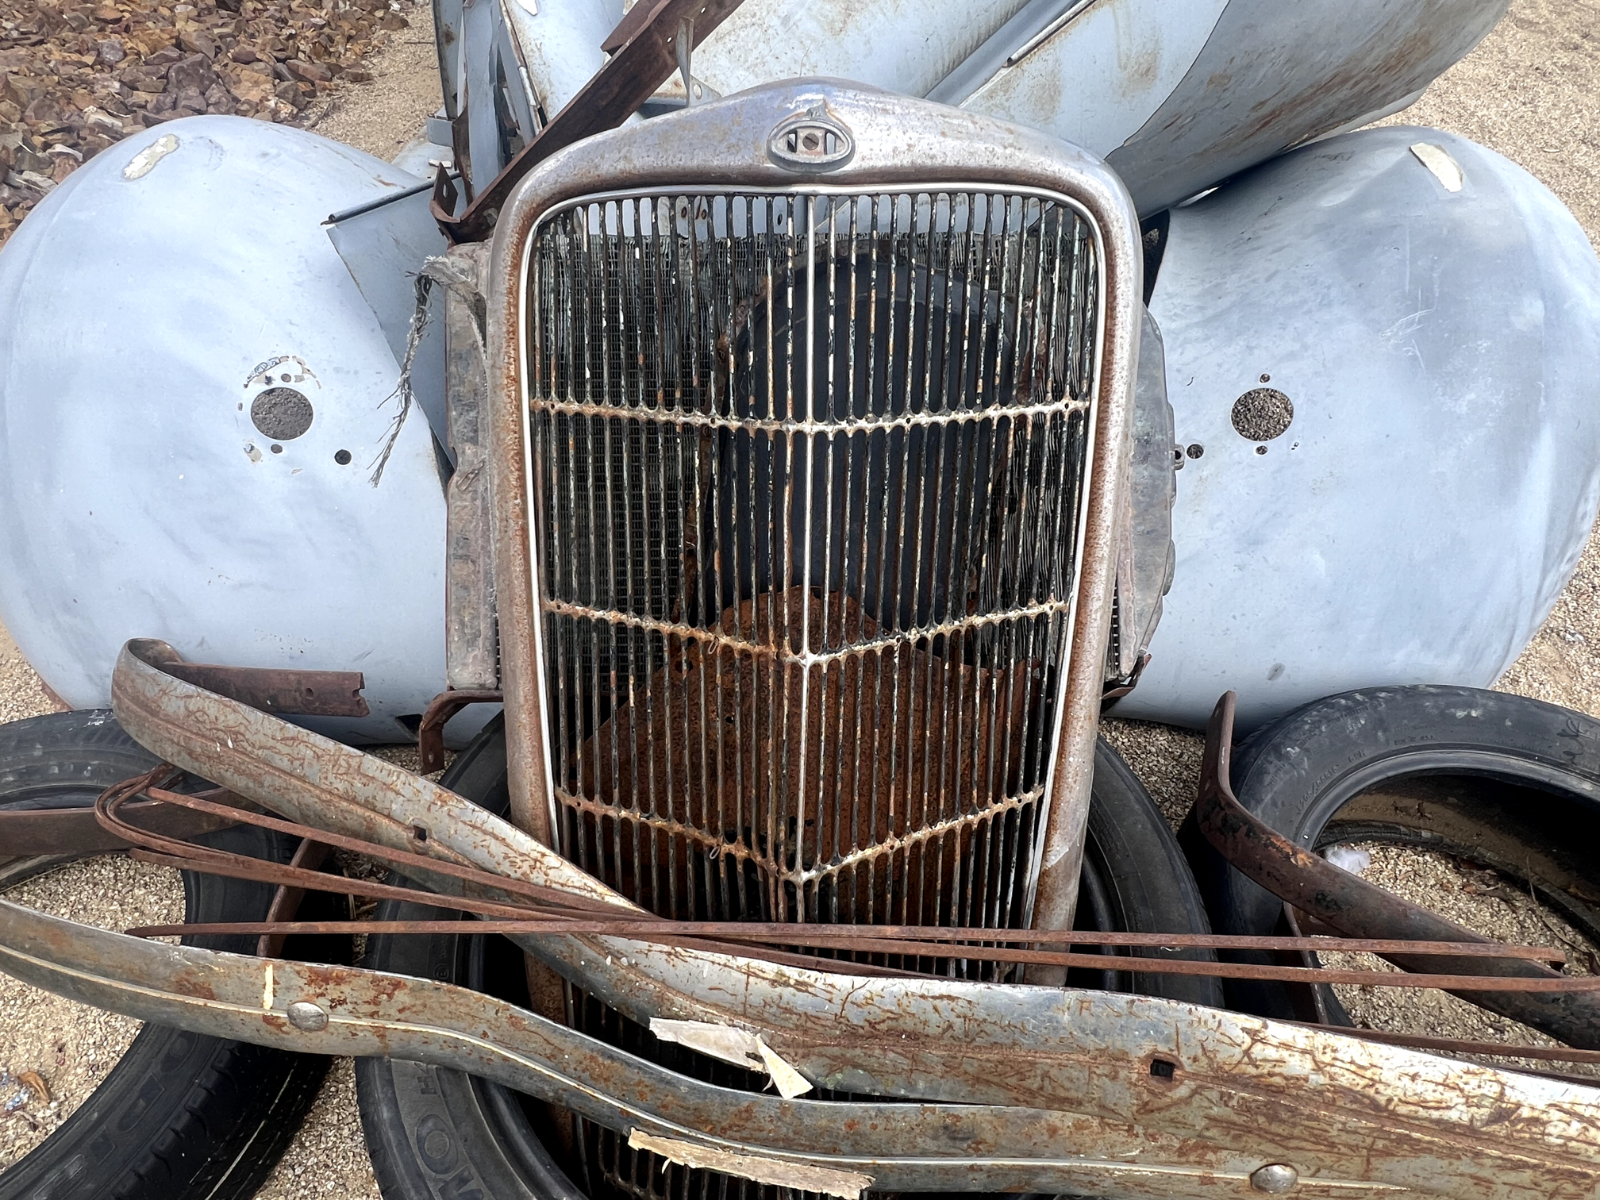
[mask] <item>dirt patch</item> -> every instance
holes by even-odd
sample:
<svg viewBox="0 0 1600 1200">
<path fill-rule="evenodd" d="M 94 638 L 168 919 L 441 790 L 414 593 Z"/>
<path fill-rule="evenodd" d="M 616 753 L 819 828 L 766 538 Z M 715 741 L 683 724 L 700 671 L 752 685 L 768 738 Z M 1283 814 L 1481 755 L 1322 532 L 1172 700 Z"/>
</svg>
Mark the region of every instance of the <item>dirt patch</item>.
<svg viewBox="0 0 1600 1200">
<path fill-rule="evenodd" d="M 301 0 L 91 0 L 0 0 L 0 240 L 72 170 L 130 133 L 185 116 L 223 113 L 297 125 L 319 116 L 342 83 L 357 84 L 373 77 L 366 62 L 390 33 L 408 28 L 410 19 L 388 0 L 340 0 L 314 4 Z"/>
</svg>

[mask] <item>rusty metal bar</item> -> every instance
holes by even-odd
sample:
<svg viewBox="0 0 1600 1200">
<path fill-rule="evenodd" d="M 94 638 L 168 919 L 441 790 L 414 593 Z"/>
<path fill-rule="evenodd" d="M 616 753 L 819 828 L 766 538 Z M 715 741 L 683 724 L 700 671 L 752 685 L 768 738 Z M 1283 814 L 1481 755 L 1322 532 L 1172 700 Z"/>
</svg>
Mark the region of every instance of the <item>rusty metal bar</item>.
<svg viewBox="0 0 1600 1200">
<path fill-rule="evenodd" d="M 1287 1024 L 1339 1033 L 1359 1040 L 1423 1050 L 1453 1054 L 1461 1053 L 1567 1063 L 1600 1064 L 1600 1051 L 1588 1050 L 1561 1046 L 1557 1047 L 1476 1041 L 1354 1027 L 1326 1022 L 1308 1022 L 1292 1021 Z M 1577 1077 L 1587 1086 L 1600 1086 L 1600 1077 Z"/>
<path fill-rule="evenodd" d="M 1194 1200 L 1250 1193 L 1252 1175 L 1268 1164 L 1289 1167 L 1303 1195 L 1372 1199 L 1400 1194 L 1468 1200 L 1591 1200 L 1600 1193 L 1600 1091 L 1152 998 L 959 983 L 852 981 L 874 991 L 879 1025 L 838 1021 L 832 1036 L 839 1072 L 871 1070 L 898 1059 L 931 1090 L 958 1093 L 911 1103 L 854 1102 L 845 1105 L 728 1091 L 677 1075 L 478 992 L 413 978 L 150 943 L 66 922 L 0 900 L 0 967 L 30 983 L 140 1018 L 266 1045 L 315 1053 L 378 1054 L 470 1071 L 566 1107 L 633 1140 L 641 1134 L 720 1154 L 719 1168 L 751 1178 L 805 1164 L 865 1179 L 839 1191 L 1030 1191 Z M 903 1041 L 894 1030 L 896 1014 L 948 1003 L 962 992 L 989 998 L 987 1017 L 967 1023 L 966 1037 Z"/>
<path fill-rule="evenodd" d="M 1195 816 L 1202 834 L 1235 868 L 1282 900 L 1341 933 L 1359 937 L 1485 942 L 1489 940 L 1337 867 L 1270 828 L 1241 805 L 1231 790 L 1230 767 L 1235 694 L 1230 691 L 1220 699 L 1210 721 Z M 1537 1029 L 1571 1046 L 1600 1050 L 1600 999 L 1579 994 L 1554 995 L 1513 994 L 1470 987 L 1470 983 L 1449 989 L 1462 998 Z M 1474 959 L 1460 971 L 1467 975 L 1534 980 L 1563 978 L 1538 964 L 1513 958 Z M 1425 954 L 1383 955 L 1404 970 L 1433 974 L 1441 964 Z"/>
<path fill-rule="evenodd" d="M 134 859 L 181 870 L 193 870 L 276 885 L 281 897 L 286 890 L 332 892 L 377 899 L 421 901 L 470 914 L 513 919 L 535 917 L 548 910 L 550 920 L 571 919 L 574 908 L 541 910 L 535 907 L 419 891 L 390 884 L 331 876 L 296 862 L 281 864 L 166 838 L 127 826 L 117 815 L 122 805 L 143 788 L 143 782 L 167 769 L 161 768 L 109 789 L 97 801 L 96 812 L 105 828 L 118 830 L 136 848 L 130 853 Z M 479 884 L 488 879 L 492 890 L 550 895 L 550 889 L 537 888 L 353 839 L 257 815 L 240 813 L 242 821 L 303 837 L 302 848 L 313 843 L 365 853 L 403 869 L 408 865 L 427 864 L 422 874 L 439 874 L 451 880 Z M 757 953 L 767 961 L 788 966 L 834 967 L 846 973 L 873 976 L 901 976 L 908 972 L 866 964 L 838 963 L 783 951 L 725 945 L 699 938 L 665 935 L 654 939 L 664 945 L 698 948 L 710 952 Z M 151 789 L 166 802 L 191 806 L 195 798 Z M 251 931 L 268 937 L 281 931 L 264 927 Z M 577 898 L 576 911 L 593 908 Z M 203 800 L 198 804 L 203 812 L 211 808 Z"/>
<path fill-rule="evenodd" d="M 266 712 L 312 716 L 364 717 L 370 715 L 369 705 L 360 694 L 364 686 L 364 676 L 358 672 L 320 671 L 267 668 L 245 668 L 185 662 L 173 659 L 168 667 L 176 677 Z"/>
<path fill-rule="evenodd" d="M 439 874 L 475 887 L 482 893 L 494 894 L 503 892 L 552 905 L 552 911 L 612 911 L 613 907 L 555 888 L 539 886 L 406 850 L 398 850 L 370 840 L 351 837 L 263 814 L 234 809 L 203 797 L 180 794 L 148 786 L 144 775 L 114 786 L 99 797 L 93 810 L 102 826 L 127 842 L 153 852 L 176 857 L 192 856 L 220 862 L 239 861 L 277 869 L 281 866 L 201 846 L 194 846 L 155 830 L 128 826 L 121 813 L 134 795 L 147 794 L 161 803 L 191 809 L 195 812 L 257 826 L 304 839 L 314 839 L 333 847 L 376 858 L 408 874 Z M 409 832 L 412 841 L 424 847 L 428 841 L 424 827 L 417 826 Z M 509 909 L 510 915 L 519 915 L 522 909 Z"/>
<path fill-rule="evenodd" d="M 7 857 L 105 853 L 126 850 L 129 843 L 115 832 L 102 828 L 91 806 L 70 808 L 0 811 L 0 851 Z M 127 806 L 123 813 L 132 826 L 178 838 L 193 837 L 230 827 L 239 821 L 231 815 L 210 815 L 187 812 L 152 800 Z"/>
<path fill-rule="evenodd" d="M 196 934 L 252 933 L 280 927 L 288 933 L 334 933 L 343 931 L 368 934 L 462 932 L 496 934 L 512 932 L 599 933 L 648 939 L 664 935 L 720 937 L 743 941 L 782 941 L 798 945 L 839 944 L 841 949 L 863 941 L 897 940 L 895 954 L 929 954 L 929 946 L 902 945 L 898 942 L 941 943 L 957 940 L 949 937 L 919 937 L 931 931 L 986 941 L 1105 946 L 1121 948 L 1276 949 L 1379 953 L 1404 949 L 1467 957 L 1507 955 L 1544 958 L 1552 953 L 1544 948 L 1491 945 L 1484 946 L 1349 939 L 1304 940 L 1224 935 L 1161 935 L 1099 931 L 1019 931 L 1006 938 L 994 938 L 990 929 L 956 931 L 926 927 L 840 927 L 840 932 L 817 932 L 795 925 L 600 919 L 553 915 L 532 918 L 481 920 L 468 927 L 441 921 L 280 921 L 148 926 L 125 930 L 131 936 L 148 937 Z M 413 902 L 427 905 L 433 894 L 417 891 Z M 336 876 L 327 890 L 340 891 Z M 1106 965 L 1103 957 L 1094 957 L 1096 968 Z M 1382 978 L 1393 978 L 1394 972 L 1374 972 Z M 893 931 L 874 937 L 874 928 Z M 966 949 L 958 941 L 953 948 Z"/>
<path fill-rule="evenodd" d="M 476 703 L 503 703 L 503 693 L 497 689 L 465 689 L 445 691 L 431 701 L 424 713 L 418 728 L 419 773 L 425 775 L 443 770 L 445 766 L 444 741 L 444 728 L 452 718 L 465 708 Z"/>
<path fill-rule="evenodd" d="M 750 942 L 768 942 L 916 958 L 921 943 L 963 940 L 1103 945 L 1364 950 L 1429 950 L 1442 956 L 1561 958 L 1552 948 L 1439 943 L 1420 946 L 1415 943 L 1295 938 L 1235 938 L 1180 934 L 1164 935 L 1035 930 L 1010 934 L 984 929 L 842 926 L 823 931 L 779 923 L 706 922 L 582 917 L 567 908 L 528 911 L 520 921 L 514 907 L 453 898 L 439 900 L 443 906 L 503 919 L 479 925 L 483 933 L 604 934 L 681 945 L 712 945 L 708 938 Z M 140 859 L 270 882 L 301 893 L 315 876 L 299 858 L 285 866 L 195 846 L 192 861 L 181 857 L 188 848 L 174 840 L 128 828 L 122 835 L 146 848 Z M 1405 988 L 1459 986 L 1464 975 L 1415 975 L 1354 971 L 1325 973 L 1318 969 L 1156 960 L 1151 972 L 1297 981 L 1339 982 Z M 132 931 L 139 936 L 240 933 L 279 938 L 288 933 L 433 932 L 413 923 L 292 922 L 278 913 L 264 922 L 150 927 Z M 953 944 L 950 955 L 964 960 L 1093 967 L 1102 964 L 1099 956 Z M 245 822 L 303 837 L 302 851 L 321 837 L 344 848 L 396 863 L 402 857 L 414 865 L 433 861 L 261 815 L 239 813 Z M 143 789 L 168 802 L 212 813 L 221 807 L 211 802 L 142 786 L 157 771 L 109 789 L 96 807 L 108 829 L 121 830 L 120 808 Z M 1497 980 L 1495 988 L 1536 991 L 1600 990 L 1600 979 Z M 801 961 L 799 956 L 748 946 L 744 952 L 774 961 Z M 494 882 L 486 873 L 451 867 L 455 877 Z M 402 898 L 405 889 L 379 884 L 384 898 Z M 356 895 L 373 886 L 355 881 L 350 890 Z M 414 892 L 415 902 L 429 903 L 430 893 Z M 335 882 L 322 890 L 342 890 Z"/>
<path fill-rule="evenodd" d="M 750 936 L 737 924 L 684 922 L 632 922 L 558 919 L 484 920 L 465 927 L 458 922 L 430 921 L 279 921 L 176 924 L 139 927 L 126 931 L 136 937 L 243 934 L 267 937 L 302 933 L 425 934 L 441 933 L 561 935 L 602 934 L 672 945 L 703 944 L 713 935 L 739 944 L 781 939 L 791 945 L 905 957 L 928 957 L 932 951 L 926 943 L 815 933 L 804 928 L 793 936 Z M 1339 983 L 1382 988 L 1450 990 L 1477 982 L 1482 977 L 1459 974 L 1423 974 L 1140 958 L 1136 968 L 1142 973 L 1303 982 Z M 949 946 L 944 957 L 966 960 L 1104 969 L 1107 959 L 1101 954 L 960 945 Z M 1559 993 L 1600 991 L 1600 976 L 1544 979 L 1491 978 L 1478 985 L 1488 991 Z M 775 962 L 773 952 L 759 944 L 723 946 L 726 950 Z M 810 959 L 809 963 L 852 973 L 860 964 L 849 961 Z M 140 854 L 142 860 L 178 865 L 182 860 Z M 416 893 L 416 902 L 426 902 L 427 893 Z M 196 863 L 184 869 L 208 870 Z M 907 977 L 932 973 L 907 971 Z M 336 882 L 325 890 L 343 890 Z M 1337 944 L 1322 949 L 1347 949 Z M 259 876 L 269 879 L 270 868 Z"/>
<path fill-rule="evenodd" d="M 294 922 L 307 892 L 307 888 L 280 884 L 270 904 L 265 924 L 279 926 Z M 331 852 L 331 846 L 308 838 L 301 841 L 288 865 L 298 870 L 321 871 Z M 293 932 L 278 928 L 265 928 L 259 931 L 256 953 L 259 957 L 282 957 L 286 937 Z"/>
<path fill-rule="evenodd" d="M 710 922 L 581 918 L 573 908 L 526 909 L 527 920 L 505 920 L 508 907 L 453 898 L 441 903 L 469 913 L 502 917 L 479 926 L 485 933 L 600 933 L 693 945 L 689 940 L 710 937 L 915 956 L 918 942 L 1016 942 L 1171 948 L 1336 950 L 1377 952 L 1424 951 L 1443 956 L 1481 957 L 1500 956 L 1564 962 L 1564 956 L 1553 948 L 1470 943 L 1436 943 L 1326 938 L 1231 937 L 1223 935 L 1147 934 L 1061 930 L 1032 930 L 1025 933 L 990 929 L 913 926 L 842 926 L 830 931 L 813 931 L 783 923 Z M 124 836 L 148 848 L 139 857 L 221 873 L 243 870 L 248 878 L 280 883 L 281 888 L 303 885 L 309 879 L 301 862 L 282 866 L 196 847 L 204 858 L 192 862 L 181 857 L 187 848 L 176 841 L 129 829 Z M 162 926 L 134 930 L 140 936 L 200 933 L 423 932 L 418 923 L 314 923 L 316 928 L 274 915 L 266 922 L 223 926 Z M 436 861 L 265 816 L 240 812 L 241 821 L 303 837 L 307 846 L 315 838 L 401 866 L 422 864 L 439 871 Z M 1214 973 L 1229 976 L 1371 983 L 1376 986 L 1441 986 L 1437 977 L 1399 979 L 1385 973 L 1347 972 L 1349 979 L 1303 970 L 1288 971 L 1224 966 Z M 961 945 L 962 957 L 1069 965 L 1098 965 L 1076 961 L 1080 956 L 1052 957 L 1020 952 L 996 952 Z M 143 777 L 107 791 L 100 808 L 108 829 L 121 828 L 120 808 L 139 791 Z M 537 897 L 552 893 L 471 869 L 447 867 L 442 869 L 455 877 Z M 143 789 L 162 800 L 212 814 L 223 808 L 210 801 L 154 789 Z M 1548 990 L 1549 981 L 1516 981 L 1516 989 Z M 1182 973 L 1211 974 L 1202 964 L 1182 964 Z M 400 898 L 405 890 L 381 884 L 385 898 Z M 413 892 L 416 902 L 429 903 L 433 893 Z"/>
</svg>

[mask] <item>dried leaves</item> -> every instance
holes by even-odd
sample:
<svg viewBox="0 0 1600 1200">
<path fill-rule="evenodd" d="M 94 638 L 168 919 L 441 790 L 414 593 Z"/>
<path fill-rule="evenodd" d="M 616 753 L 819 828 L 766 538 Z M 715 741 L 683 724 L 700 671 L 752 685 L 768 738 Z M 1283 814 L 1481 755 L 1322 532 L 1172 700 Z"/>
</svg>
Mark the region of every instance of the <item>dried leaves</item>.
<svg viewBox="0 0 1600 1200">
<path fill-rule="evenodd" d="M 223 113 L 294 123 L 312 101 L 337 82 L 366 82 L 371 75 L 359 66 L 384 33 L 409 24 L 390 0 L 0 0 L 0 241 L 46 192 L 84 161 L 132 131 L 183 116 Z"/>
</svg>

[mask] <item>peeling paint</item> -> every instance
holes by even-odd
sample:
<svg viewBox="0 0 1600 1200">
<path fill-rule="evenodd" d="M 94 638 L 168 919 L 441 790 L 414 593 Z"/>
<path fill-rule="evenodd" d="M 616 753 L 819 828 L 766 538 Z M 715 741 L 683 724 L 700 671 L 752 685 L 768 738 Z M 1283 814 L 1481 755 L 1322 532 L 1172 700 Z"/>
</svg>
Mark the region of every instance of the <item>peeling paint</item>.
<svg viewBox="0 0 1600 1200">
<path fill-rule="evenodd" d="M 137 153 L 122 170 L 124 179 L 131 181 L 140 179 L 149 174 L 160 161 L 178 149 L 181 143 L 175 134 L 165 134 L 153 143 Z"/>
<path fill-rule="evenodd" d="M 650 1022 L 650 1031 L 663 1041 L 678 1044 L 706 1055 L 742 1068 L 766 1072 L 783 1098 L 792 1099 L 811 1091 L 812 1084 L 758 1035 L 739 1028 L 708 1022 L 653 1017 Z"/>
<path fill-rule="evenodd" d="M 1430 143 L 1417 143 L 1410 146 L 1411 153 L 1437 178 L 1447 191 L 1454 193 L 1461 191 L 1464 180 L 1464 173 L 1454 158 L 1441 145 Z"/>
<path fill-rule="evenodd" d="M 308 380 L 322 386 L 320 380 L 303 359 L 294 355 L 279 355 L 257 364 L 241 386 L 246 388 L 276 384 L 302 383 Z"/>
</svg>

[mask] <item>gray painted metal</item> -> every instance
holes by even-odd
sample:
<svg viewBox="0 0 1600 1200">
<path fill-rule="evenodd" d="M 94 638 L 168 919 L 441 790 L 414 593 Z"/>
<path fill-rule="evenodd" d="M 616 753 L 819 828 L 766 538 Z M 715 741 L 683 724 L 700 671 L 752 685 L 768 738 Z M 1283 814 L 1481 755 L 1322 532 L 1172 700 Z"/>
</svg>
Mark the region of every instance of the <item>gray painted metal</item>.
<svg viewBox="0 0 1600 1200">
<path fill-rule="evenodd" d="M 401 430 L 381 487 L 367 479 L 389 433 L 399 367 L 383 326 L 321 224 L 327 216 L 420 182 L 388 164 L 310 133 L 250 120 L 204 116 L 137 133 L 77 171 L 43 202 L 0 254 L 0 440 L 7 450 L 0 497 L 0 618 L 48 683 L 74 707 L 104 707 L 116 652 L 131 631 L 158 631 L 198 659 L 240 666 L 360 670 L 373 716 L 311 722 L 341 735 L 395 742 L 409 734 L 394 718 L 421 712 L 445 679 L 442 627 L 445 505 L 429 422 L 414 415 Z M 274 387 L 299 391 L 312 406 L 312 424 L 300 437 L 276 439 L 252 424 L 256 399 Z M 399 273 L 388 289 L 409 296 L 411 284 Z"/>
<path fill-rule="evenodd" d="M 1147 648 L 1160 620 L 1165 596 L 1172 582 L 1175 550 L 1172 538 L 1172 513 L 1176 484 L 1174 453 L 1174 413 L 1166 393 L 1165 357 L 1161 331 L 1148 312 L 1144 314 L 1135 386 L 1130 473 L 1130 498 L 1127 533 L 1122 540 L 1117 567 L 1117 614 L 1106 678 L 1126 679 L 1137 670 L 1140 654 Z"/>
<path fill-rule="evenodd" d="M 1102 151 L 1130 188 L 1142 213 L 1157 211 L 1302 142 L 1381 115 L 1418 92 L 1481 41 L 1506 11 L 1510 0 L 1363 0 L 1334 4 L 1286 4 L 1278 0 L 1230 0 L 1204 46 L 1181 81 L 1139 129 L 1119 145 Z M 1166 8 L 1157 0 L 1144 0 L 1153 7 Z"/>
<path fill-rule="evenodd" d="M 1350 0 L 1336 5 L 1286 4 L 1279 0 L 999 0 L 921 0 L 747 0 L 694 52 L 694 76 L 721 95 L 786 78 L 833 77 L 954 104 L 1041 130 L 1110 159 L 1144 213 L 1156 211 L 1297 144 L 1395 109 L 1473 48 L 1503 15 L 1510 0 Z M 504 0 L 503 11 L 527 70 L 527 82 L 551 114 L 572 98 L 604 61 L 599 43 L 622 16 L 621 0 L 562 0 L 537 4 Z M 662 94 L 682 97 L 675 84 Z"/>
<path fill-rule="evenodd" d="M 1091 0 L 1087 3 L 1039 3 L 1035 1 L 936 88 L 931 98 L 1027 124 L 1105 156 L 1139 130 L 1171 94 L 1183 85 L 1224 10 L 1241 0 L 1193 0 L 1176 5 L 1145 0 Z M 1189 145 L 1185 151 L 1205 153 L 1205 147 Z M 1291 87 L 1295 81 L 1292 70 L 1284 79 Z"/>
<path fill-rule="evenodd" d="M 452 270 L 443 298 L 449 365 L 446 377 L 449 401 L 449 444 L 458 466 L 448 486 L 448 540 L 446 552 L 446 657 L 449 687 L 454 690 L 496 689 L 499 685 L 499 651 L 494 598 L 494 563 L 491 540 L 493 517 L 487 458 L 487 370 L 481 312 L 481 273 L 486 265 L 487 248 L 478 243 L 453 248 L 448 259 Z"/>
<path fill-rule="evenodd" d="M 1314 698 L 1366 685 L 1428 682 L 1487 686 L 1513 661 L 1541 623 L 1577 562 L 1600 499 L 1600 325 L 1600 265 L 1580 226 L 1551 193 L 1519 167 L 1461 138 L 1417 128 L 1380 128 L 1324 141 L 1285 156 L 1193 205 L 1175 210 L 1152 308 L 1163 330 L 1178 442 L 1204 448 L 1177 473 L 1176 576 L 1143 680 L 1115 714 L 1202 726 L 1219 692 L 1236 687 L 1242 726 L 1256 725 Z M 1229 419 L 1237 397 L 1267 385 L 1291 398 L 1294 418 L 1283 435 L 1263 442 L 1240 436 Z M 1436 145 L 1460 168 L 1460 190 L 1451 192 L 1448 160 L 1436 175 L 1410 147 Z"/>
<path fill-rule="evenodd" d="M 424 191 L 326 225 L 327 233 L 365 299 L 378 318 L 396 363 L 404 363 L 416 306 L 414 288 L 405 286 L 427 257 L 444 253 L 446 243 L 429 211 L 429 194 Z M 439 444 L 449 449 L 444 382 L 444 339 L 441 300 L 433 297 L 412 364 L 412 383 L 416 398 Z"/>
</svg>

